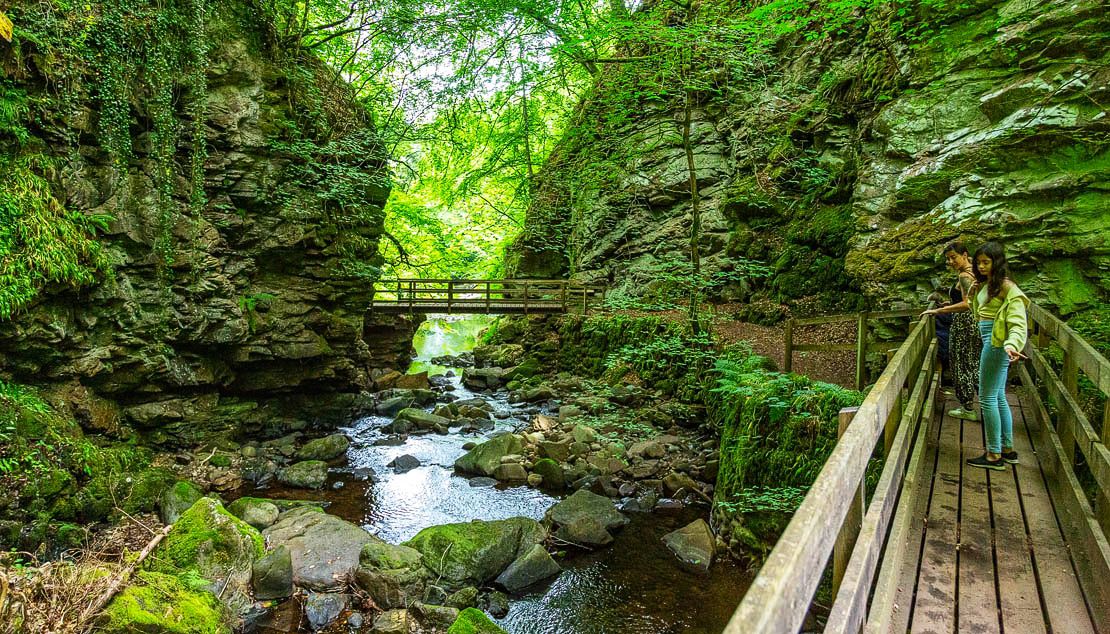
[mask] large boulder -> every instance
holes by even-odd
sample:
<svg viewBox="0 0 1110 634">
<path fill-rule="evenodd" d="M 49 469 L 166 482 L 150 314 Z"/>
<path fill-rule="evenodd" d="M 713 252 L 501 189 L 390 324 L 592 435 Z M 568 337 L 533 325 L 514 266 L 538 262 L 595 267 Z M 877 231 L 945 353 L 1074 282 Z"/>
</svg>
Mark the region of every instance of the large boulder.
<svg viewBox="0 0 1110 634">
<path fill-rule="evenodd" d="M 604 546 L 613 542 L 613 537 L 603 525 L 595 518 L 588 516 L 581 516 L 560 526 L 554 534 L 557 539 L 570 544 L 583 547 L 591 547 Z"/>
<path fill-rule="evenodd" d="M 437 431 L 445 431 L 451 425 L 451 420 L 416 408 L 406 408 L 399 412 L 387 430 L 392 433 L 423 433 Z"/>
<path fill-rule="evenodd" d="M 328 436 L 310 441 L 303 446 L 295 455 L 297 460 L 317 460 L 326 461 L 335 459 L 344 456 L 351 442 L 345 434 L 333 434 Z"/>
<path fill-rule="evenodd" d="M 611 499 L 598 495 L 582 488 L 552 507 L 545 513 L 545 521 L 560 525 L 567 525 L 582 517 L 588 517 L 594 520 L 605 529 L 610 531 L 624 526 L 629 522 L 628 518 L 621 514 Z"/>
<path fill-rule="evenodd" d="M 543 458 L 536 461 L 533 467 L 533 473 L 542 476 L 542 488 L 558 491 L 565 488 L 565 479 L 562 466 L 555 461 L 549 458 Z"/>
<path fill-rule="evenodd" d="M 259 600 L 268 600 L 284 598 L 292 595 L 294 590 L 291 554 L 285 545 L 281 544 L 254 563 L 252 570 L 252 583 L 255 593 L 255 598 Z"/>
<path fill-rule="evenodd" d="M 518 558 L 496 578 L 496 582 L 510 592 L 517 592 L 533 584 L 558 574 L 561 570 L 559 566 L 541 544 L 536 544 Z"/>
<path fill-rule="evenodd" d="M 457 459 L 454 464 L 455 469 L 462 472 L 486 476 L 493 476 L 496 470 L 501 463 L 501 458 L 507 455 L 523 453 L 523 444 L 520 438 L 513 434 L 501 434 L 476 446 L 463 456 Z"/>
<path fill-rule="evenodd" d="M 423 565 L 423 555 L 417 550 L 401 545 L 394 545 L 372 536 L 371 540 L 363 546 L 359 556 L 359 564 L 354 576 L 356 584 L 367 593 L 378 607 L 385 609 L 406 607 L 423 596 L 427 572 Z"/>
<path fill-rule="evenodd" d="M 179 517 L 198 500 L 203 496 L 203 491 L 194 483 L 187 481 L 178 481 L 173 485 L 167 488 L 159 498 L 159 514 L 164 524 L 171 524 L 176 522 Z"/>
<path fill-rule="evenodd" d="M 293 487 L 312 489 L 319 489 L 323 487 L 327 478 L 328 467 L 327 463 L 319 460 L 307 460 L 309 461 L 298 462 L 278 472 L 278 481 Z"/>
<path fill-rule="evenodd" d="M 298 586 L 321 592 L 335 591 L 344 588 L 348 574 L 359 564 L 359 554 L 363 546 L 373 540 L 373 536 L 360 527 L 313 508 L 303 507 L 281 513 L 277 522 L 261 533 L 270 544 L 284 544 L 289 550 L 292 562 L 294 583 Z"/>
<path fill-rule="evenodd" d="M 537 544 L 541 544 L 546 537 L 546 530 L 535 520 L 522 517 L 516 517 L 503 520 L 473 522 L 442 525 L 426 528 L 404 544 L 422 553 L 424 566 L 441 579 L 445 585 L 457 588 L 468 585 L 482 585 L 498 576 L 510 564 Z"/>
<path fill-rule="evenodd" d="M 711 529 L 705 521 L 700 518 L 680 529 L 665 535 L 662 540 L 666 545 L 682 562 L 703 572 L 707 572 L 713 560 L 715 552 L 715 541 Z"/>
<path fill-rule="evenodd" d="M 125 588 L 108 603 L 95 631 L 113 634 L 231 634 L 231 629 L 226 623 L 223 607 L 215 595 L 207 591 L 190 589 L 175 575 L 139 570 Z"/>
<path fill-rule="evenodd" d="M 461 611 L 454 624 L 447 630 L 447 634 L 507 634 L 504 630 L 497 625 L 483 612 L 475 608 L 471 607 Z"/>
<path fill-rule="evenodd" d="M 250 606 L 250 592 L 253 563 L 263 555 L 263 538 L 256 529 L 227 512 L 219 501 L 211 498 L 201 498 L 185 511 L 146 561 L 146 566 L 150 571 L 176 575 L 191 572 L 207 581 L 207 588 L 218 594 L 230 608 L 237 612 Z"/>
</svg>

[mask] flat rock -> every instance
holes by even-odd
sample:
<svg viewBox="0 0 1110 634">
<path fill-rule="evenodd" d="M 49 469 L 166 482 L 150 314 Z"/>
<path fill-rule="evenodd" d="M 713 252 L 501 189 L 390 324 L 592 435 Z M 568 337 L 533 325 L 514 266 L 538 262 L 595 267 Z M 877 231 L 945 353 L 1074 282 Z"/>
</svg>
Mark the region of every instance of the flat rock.
<svg viewBox="0 0 1110 634">
<path fill-rule="evenodd" d="M 510 592 L 517 592 L 533 584 L 558 574 L 561 570 L 559 566 L 541 544 L 536 544 L 516 560 L 497 577 L 495 581 Z"/>
<path fill-rule="evenodd" d="M 583 489 L 581 489 L 549 509 L 545 515 L 545 519 L 559 525 L 569 524 L 582 517 L 589 517 L 593 519 L 607 531 L 622 527 L 629 522 L 628 518 L 619 512 L 612 500 Z"/>
<path fill-rule="evenodd" d="M 373 540 L 373 536 L 360 527 L 328 514 L 309 508 L 297 508 L 281 514 L 277 522 L 262 533 L 269 544 L 284 544 L 289 550 L 292 562 L 294 583 L 301 587 L 324 592 L 343 589 L 348 573 L 358 565 L 360 552 L 363 546 Z"/>
<path fill-rule="evenodd" d="M 715 542 L 711 529 L 704 520 L 699 519 L 680 529 L 665 535 L 662 540 L 666 545 L 681 561 L 703 572 L 707 572 L 713 560 L 715 552 Z"/>
</svg>

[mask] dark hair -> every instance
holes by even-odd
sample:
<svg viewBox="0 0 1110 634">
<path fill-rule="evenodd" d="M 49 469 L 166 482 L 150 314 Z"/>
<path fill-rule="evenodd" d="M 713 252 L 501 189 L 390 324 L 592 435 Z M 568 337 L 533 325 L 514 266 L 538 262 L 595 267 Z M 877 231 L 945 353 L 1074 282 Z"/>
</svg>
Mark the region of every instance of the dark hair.
<svg viewBox="0 0 1110 634">
<path fill-rule="evenodd" d="M 985 243 L 976 250 L 972 263 L 975 277 L 980 283 L 987 282 L 988 298 L 992 298 L 1000 294 L 1004 280 L 1010 276 L 1003 247 L 999 242 L 991 241 Z M 989 278 L 981 274 L 978 267 L 978 257 L 983 254 L 991 260 L 991 273 Z"/>
<path fill-rule="evenodd" d="M 945 246 L 941 253 L 944 255 L 951 251 L 961 255 L 968 255 L 969 251 L 963 243 L 959 241 L 954 241 Z"/>
</svg>

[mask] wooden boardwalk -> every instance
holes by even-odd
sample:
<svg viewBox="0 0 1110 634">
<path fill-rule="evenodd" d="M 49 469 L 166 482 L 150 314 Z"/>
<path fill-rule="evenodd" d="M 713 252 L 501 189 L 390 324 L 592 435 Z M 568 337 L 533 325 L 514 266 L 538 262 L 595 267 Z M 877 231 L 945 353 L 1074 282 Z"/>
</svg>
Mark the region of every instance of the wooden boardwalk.
<svg viewBox="0 0 1110 634">
<path fill-rule="evenodd" d="M 932 320 L 920 319 L 858 408 L 841 410 L 839 440 L 813 485 L 744 597 L 725 630 L 726 634 L 780 634 L 800 631 L 810 614 L 826 633 L 913 633 L 943 634 L 1110 633 L 1110 362 L 1055 316 L 1033 303 L 1029 308 L 1030 340 L 1024 351 L 1030 361 L 1012 366 L 1010 378 L 1021 383 L 1007 393 L 1014 416 L 1014 445 L 1021 459 L 1001 472 L 970 468 L 965 461 L 984 452 L 983 425 L 946 416 L 958 404 L 941 390 Z M 826 579 L 832 579 L 832 606 L 817 606 L 813 599 Z M 877 457 L 882 457 L 882 472 L 872 485 L 867 471 Z"/>
<path fill-rule="evenodd" d="M 579 283 L 565 280 L 516 279 L 382 279 L 375 283 L 372 300 L 367 309 L 372 312 L 416 314 L 558 314 L 572 312 L 586 313 L 593 306 L 604 301 L 606 289 L 601 285 Z"/>
<path fill-rule="evenodd" d="M 1046 486 L 1046 475 L 1034 450 L 1030 424 L 1037 433 L 1035 418 L 1027 417 L 1016 394 L 1011 393 L 1010 402 L 1014 417 L 1014 441 L 1021 460 L 1004 471 L 990 471 L 966 466 L 965 460 L 982 454 L 985 443 L 982 424 L 949 417 L 945 412 L 959 405 L 955 400 L 942 400 L 927 432 L 929 440 L 925 461 L 932 467 L 932 477 L 923 479 L 904 493 L 906 503 L 912 503 L 915 529 L 907 540 L 894 605 L 893 624 L 908 624 L 908 631 L 923 634 L 959 632 L 996 633 L 1095 633 L 1089 607 L 1079 584 L 1071 553 Z"/>
</svg>

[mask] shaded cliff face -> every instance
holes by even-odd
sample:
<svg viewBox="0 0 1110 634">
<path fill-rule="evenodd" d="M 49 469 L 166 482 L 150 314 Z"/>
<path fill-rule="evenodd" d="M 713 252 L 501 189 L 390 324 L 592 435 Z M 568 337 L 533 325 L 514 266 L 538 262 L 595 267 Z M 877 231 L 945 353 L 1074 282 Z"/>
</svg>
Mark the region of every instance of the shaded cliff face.
<svg viewBox="0 0 1110 634">
<path fill-rule="evenodd" d="M 1018 282 L 1036 299 L 1067 315 L 1110 295 L 1110 153 L 1108 15 L 1099 1 L 981 1 L 968 3 L 902 3 L 918 10 L 914 37 L 894 36 L 891 7 L 854 13 L 842 37 L 784 37 L 753 53 L 736 50 L 737 63 L 710 59 L 698 72 L 714 77 L 714 89 L 698 93 L 691 136 L 702 203 L 701 255 L 709 271 L 742 269 L 745 257 L 767 263 L 774 273 L 764 281 L 723 287 L 724 297 L 743 300 L 764 298 L 789 304 L 797 313 L 848 310 L 878 302 L 919 304 L 943 273 L 939 251 L 949 240 L 964 239 L 972 248 L 990 238 L 1004 241 Z M 652 294 L 662 261 L 685 258 L 691 219 L 681 107 L 654 100 L 630 109 L 612 97 L 638 71 L 624 65 L 603 76 L 572 133 L 544 167 L 525 232 L 510 251 L 510 268 L 519 274 L 545 276 L 567 273 L 589 280 L 608 280 L 628 295 Z M 700 10 L 703 16 L 723 8 L 709 1 Z M 628 114 L 612 117 L 615 104 Z"/>
<path fill-rule="evenodd" d="M 100 56 L 86 67 L 69 68 L 64 91 L 59 89 L 58 51 L 26 39 L 0 54 L 12 89 L 28 94 L 30 140 L 3 146 L 13 157 L 34 152 L 49 156 L 55 168 L 45 173 L 59 201 L 71 212 L 112 217 L 99 239 L 109 270 L 78 290 L 50 286 L 9 320 L 0 321 L 0 377 L 44 387 L 89 429 L 118 433 L 133 429 L 154 442 L 186 443 L 217 435 L 272 433 L 342 419 L 357 404 L 359 392 L 369 388 L 373 370 L 406 362 L 415 325 L 401 320 L 366 320 L 390 176 L 368 117 L 315 59 L 285 57 L 247 2 L 215 6 L 203 22 L 202 71 L 191 85 L 183 81 L 193 70 L 166 67 L 170 83 L 160 89 L 150 68 L 165 58 L 151 57 L 156 48 L 122 52 L 124 86 L 122 137 L 108 125 L 112 71 L 104 62 L 112 3 L 93 3 L 88 47 L 69 56 Z M 126 29 L 154 28 L 141 21 L 164 9 L 152 4 L 147 14 L 124 14 Z M 35 19 L 36 4 L 19 4 L 8 12 L 14 21 Z M 65 18 L 41 27 L 58 29 L 41 37 L 65 38 Z M 113 146 L 112 138 L 128 140 L 126 151 Z M 204 136 L 200 153 L 194 137 Z"/>
</svg>

